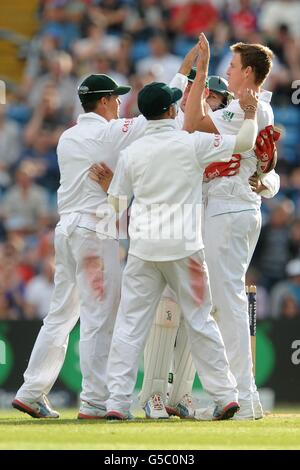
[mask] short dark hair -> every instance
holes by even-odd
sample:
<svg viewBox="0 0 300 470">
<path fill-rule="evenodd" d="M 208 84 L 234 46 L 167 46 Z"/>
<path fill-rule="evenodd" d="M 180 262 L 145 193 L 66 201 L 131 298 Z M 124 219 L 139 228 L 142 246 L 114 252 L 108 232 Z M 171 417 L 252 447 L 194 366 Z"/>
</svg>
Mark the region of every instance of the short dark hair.
<svg viewBox="0 0 300 470">
<path fill-rule="evenodd" d="M 170 107 L 169 107 L 167 111 L 157 116 L 158 115 L 154 116 L 143 116 L 148 120 L 160 120 L 165 118 L 166 114 L 168 111 Z"/>
<path fill-rule="evenodd" d="M 246 44 L 241 42 L 235 44 L 231 46 L 231 51 L 234 53 L 239 53 L 241 58 L 242 68 L 244 69 L 249 66 L 252 67 L 255 77 L 255 84 L 259 86 L 264 82 L 268 75 L 271 69 L 274 56 L 273 52 L 267 47 L 261 44 Z"/>
<path fill-rule="evenodd" d="M 83 108 L 86 114 L 87 113 L 92 112 L 96 109 L 99 99 L 96 100 L 84 103 L 81 103 Z"/>
<path fill-rule="evenodd" d="M 95 100 L 83 102 L 81 103 L 83 108 L 86 113 L 95 111 L 99 101 L 104 97 L 108 98 L 112 96 L 112 93 L 107 93 L 109 94 L 103 94 L 103 95 L 99 97 L 99 94 L 98 96 Z"/>
</svg>

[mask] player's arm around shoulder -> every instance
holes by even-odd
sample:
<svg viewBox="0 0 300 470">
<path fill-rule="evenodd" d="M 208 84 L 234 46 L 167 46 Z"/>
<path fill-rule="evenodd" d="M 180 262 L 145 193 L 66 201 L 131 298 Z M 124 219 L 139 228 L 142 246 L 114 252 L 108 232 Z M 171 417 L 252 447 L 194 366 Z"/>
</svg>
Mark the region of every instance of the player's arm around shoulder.
<svg viewBox="0 0 300 470">
<path fill-rule="evenodd" d="M 110 141 L 120 148 L 120 150 L 126 147 L 139 138 L 144 135 L 145 127 L 146 129 L 147 122 L 144 116 L 140 115 L 140 116 L 132 118 L 122 118 L 110 121 L 109 124 L 109 137 Z"/>
<path fill-rule="evenodd" d="M 121 152 L 119 160 L 114 174 L 112 180 L 108 189 L 108 203 L 111 204 L 117 213 L 121 213 L 128 208 L 132 199 L 133 195 L 133 186 L 131 174 L 130 163 L 130 157 L 128 149 Z"/>
<path fill-rule="evenodd" d="M 268 173 L 259 175 L 256 173 L 249 178 L 249 183 L 252 191 L 266 198 L 272 198 L 279 192 L 280 186 L 280 178 L 278 174 L 273 170 Z"/>
</svg>

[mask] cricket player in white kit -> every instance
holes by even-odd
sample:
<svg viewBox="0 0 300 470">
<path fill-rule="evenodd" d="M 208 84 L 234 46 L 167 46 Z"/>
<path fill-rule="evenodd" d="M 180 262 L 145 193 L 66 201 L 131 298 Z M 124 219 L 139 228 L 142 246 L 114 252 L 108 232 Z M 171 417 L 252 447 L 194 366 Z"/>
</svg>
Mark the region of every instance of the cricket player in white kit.
<svg viewBox="0 0 300 470">
<path fill-rule="evenodd" d="M 79 87 L 79 96 L 86 112 L 79 116 L 77 124 L 63 133 L 59 141 L 57 151 L 61 178 L 58 193 L 58 209 L 60 220 L 55 231 L 55 251 L 56 255 L 55 278 L 55 288 L 49 312 L 35 344 L 28 367 L 24 375 L 24 383 L 19 390 L 13 403 L 14 407 L 35 417 L 59 417 L 58 413 L 51 409 L 46 397 L 55 382 L 63 364 L 67 347 L 69 334 L 80 317 L 80 365 L 83 378 L 79 418 L 97 418 L 105 415 L 105 402 L 108 396 L 106 382 L 106 366 L 114 323 L 119 302 L 121 277 L 118 254 L 118 241 L 106 235 L 101 235 L 101 206 L 106 204 L 107 196 L 98 185 L 89 178 L 89 167 L 102 159 L 112 167 L 116 166 L 120 150 L 144 133 L 146 119 L 142 117 L 132 120 L 118 119 L 120 101 L 118 96 L 128 92 L 131 87 L 120 87 L 107 75 L 90 75 Z"/>
<path fill-rule="evenodd" d="M 206 256 L 210 277 L 215 317 L 220 328 L 231 369 L 238 383 L 240 410 L 235 419 L 261 419 L 263 413 L 252 372 L 252 362 L 250 340 L 247 297 L 245 291 L 245 276 L 259 236 L 261 225 L 261 195 L 268 195 L 262 191 L 259 195 L 252 191 L 249 185 L 249 179 L 257 169 L 257 160 L 253 151 L 243 153 L 238 174 L 229 178 L 216 178 L 208 183 L 204 227 L 204 240 Z M 272 93 L 260 89 L 272 66 L 272 52 L 264 46 L 238 43 L 232 47 L 233 57 L 228 71 L 229 89 L 237 95 L 248 88 L 258 93 L 259 101 L 257 112 L 258 130 L 274 123 L 273 111 L 270 104 Z M 243 122 L 244 114 L 238 100 L 233 100 L 226 109 L 204 114 L 204 104 L 200 106 L 198 120 L 186 124 L 189 131 L 197 130 L 222 134 L 237 134 Z M 273 172 L 262 176 L 262 182 L 274 196 L 279 188 L 279 176 Z M 197 75 L 188 100 L 193 107 L 197 95 Z M 213 415 L 209 409 L 196 415 L 200 419 L 209 419 Z"/>
<path fill-rule="evenodd" d="M 195 376 L 195 369 L 190 352 L 190 346 L 187 336 L 183 319 L 180 315 L 180 310 L 176 302 L 176 297 L 170 289 L 166 289 L 160 302 L 152 329 L 144 351 L 144 379 L 140 399 L 141 406 L 145 409 L 146 416 L 150 418 L 166 418 L 170 415 L 176 415 L 182 418 L 194 418 L 194 409 L 192 401 L 192 388 Z M 213 110 L 223 109 L 228 97 L 227 82 L 220 77 L 209 77 L 208 82 L 209 90 L 213 90 L 205 100 Z M 205 169 L 205 179 L 217 176 L 228 177 L 237 174 L 240 166 L 240 155 L 235 155 L 230 163 L 213 163 Z M 268 175 L 252 178 L 260 187 L 265 197 L 272 197 L 279 191 L 279 176 L 273 171 Z M 172 384 L 169 388 L 169 392 L 167 400 L 167 380 L 172 357 L 173 363 L 171 378 Z M 184 97 L 181 104 L 180 122 L 184 117 Z M 193 69 L 189 76 L 190 88 L 196 73 Z M 207 196 L 207 183 L 204 183 L 204 206 Z M 264 180 L 265 186 L 256 181 Z M 185 98 L 189 92 L 188 87 L 185 92 Z M 177 347 L 174 348 L 175 338 Z"/>
<path fill-rule="evenodd" d="M 174 380 L 173 387 L 169 388 L 171 404 L 176 404 L 171 408 L 178 408 L 182 417 L 190 417 L 194 415 L 194 411 L 191 406 L 191 394 L 192 386 L 195 376 L 195 369 L 190 352 L 190 347 L 185 331 L 184 320 L 180 313 L 175 294 L 167 286 L 158 307 L 154 322 L 144 351 L 144 373 L 142 389 L 139 398 L 140 404 L 144 408 L 147 418 L 160 419 L 167 419 L 169 415 L 166 408 L 168 385 L 167 381 L 173 358 L 174 372 L 171 376 Z M 212 109 L 224 108 L 232 95 L 228 92 L 226 81 L 220 77 L 212 76 L 206 79 L 205 96 Z M 185 90 L 176 119 L 177 128 L 182 130 L 184 123 L 184 111 L 188 95 L 196 74 L 196 68 L 193 67 L 188 76 L 188 84 Z M 229 172 L 233 170 L 232 166 L 238 171 L 239 162 L 228 168 Z M 222 165 L 230 166 L 227 162 Z M 176 349 L 173 348 L 176 340 Z"/>
<path fill-rule="evenodd" d="M 149 121 L 144 137 L 135 142 L 122 152 L 114 177 L 109 189 L 109 200 L 116 208 L 122 196 L 129 202 L 134 196 L 129 229 L 130 241 L 129 255 L 123 278 L 121 299 L 108 364 L 108 385 L 110 396 L 107 405 L 109 419 L 128 419 L 132 393 L 135 385 L 139 356 L 145 344 L 161 295 L 167 283 L 175 292 L 187 324 L 194 362 L 205 388 L 215 401 L 214 419 L 229 419 L 237 410 L 235 382 L 229 369 L 221 337 L 215 322 L 211 316 L 211 300 L 201 234 L 201 203 L 202 189 L 200 181 L 205 165 L 214 160 L 229 161 L 233 153 L 252 148 L 255 141 L 257 129 L 254 117 L 246 120 L 238 136 L 224 137 L 196 133 L 190 135 L 183 131 L 177 131 L 174 120 L 176 113 L 174 103 L 183 95 L 179 90 L 170 88 L 163 84 L 154 83 L 147 86 L 140 92 L 138 100 L 139 108 Z M 258 105 L 254 95 L 248 93 L 243 104 Z M 206 75 L 204 71 L 202 86 L 203 91 Z"/>
<path fill-rule="evenodd" d="M 147 123 L 143 115 L 133 119 L 119 119 L 119 96 L 128 92 L 131 87 L 120 87 L 108 76 L 101 74 L 91 75 L 83 81 L 78 90 L 79 97 L 86 113 L 79 116 L 77 125 L 64 132 L 60 139 L 57 150 L 61 177 L 58 193 L 58 209 L 60 220 L 56 228 L 55 235 L 56 268 L 55 273 L 55 289 L 49 313 L 40 332 L 31 355 L 30 361 L 24 376 L 24 382 L 12 403 L 13 407 L 36 418 L 58 418 L 59 414 L 51 408 L 47 396 L 57 378 L 63 364 L 68 342 L 69 334 L 80 317 L 80 365 L 83 378 L 79 418 L 92 419 L 103 418 L 106 412 L 105 403 L 108 397 L 106 382 L 106 366 L 117 309 L 119 304 L 121 271 L 119 263 L 118 243 L 114 229 L 110 234 L 103 222 L 107 214 L 107 194 L 89 176 L 89 171 L 92 165 L 101 161 L 114 170 L 118 160 L 120 151 L 143 134 Z M 173 81 L 180 90 L 184 91 L 187 84 L 187 75 L 195 59 L 197 51 L 195 46 L 187 55 Z"/>
</svg>

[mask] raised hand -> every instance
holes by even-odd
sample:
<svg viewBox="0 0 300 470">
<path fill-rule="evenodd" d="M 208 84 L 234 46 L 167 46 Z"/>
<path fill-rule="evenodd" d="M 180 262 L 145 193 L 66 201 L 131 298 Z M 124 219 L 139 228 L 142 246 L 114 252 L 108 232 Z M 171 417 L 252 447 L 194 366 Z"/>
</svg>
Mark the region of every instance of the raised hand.
<svg viewBox="0 0 300 470">
<path fill-rule="evenodd" d="M 199 40 L 197 45 L 198 47 L 197 71 L 201 72 L 205 71 L 207 75 L 208 71 L 208 68 L 210 56 L 210 50 L 209 43 L 204 33 L 199 34 Z"/>
<path fill-rule="evenodd" d="M 247 88 L 248 89 L 246 89 L 239 93 L 239 100 L 240 106 L 245 112 L 247 111 L 251 111 L 256 112 L 258 104 L 258 98 L 256 93 L 252 90 Z"/>
<path fill-rule="evenodd" d="M 108 189 L 110 184 L 113 177 L 113 173 L 109 167 L 103 162 L 100 163 L 102 164 L 96 164 L 92 165 L 89 171 L 89 177 L 100 185 L 104 192 L 107 192 Z"/>
</svg>

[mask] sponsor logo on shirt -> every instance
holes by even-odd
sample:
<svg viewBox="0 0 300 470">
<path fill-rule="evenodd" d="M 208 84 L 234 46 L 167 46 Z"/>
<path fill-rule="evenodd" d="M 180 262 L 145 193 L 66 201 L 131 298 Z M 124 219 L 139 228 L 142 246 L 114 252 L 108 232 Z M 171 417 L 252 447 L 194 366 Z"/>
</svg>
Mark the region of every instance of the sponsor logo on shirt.
<svg viewBox="0 0 300 470">
<path fill-rule="evenodd" d="M 221 135 L 217 134 L 215 134 L 214 143 L 214 147 L 216 148 L 220 146 L 222 139 Z"/>
<path fill-rule="evenodd" d="M 126 119 L 122 128 L 122 132 L 127 133 L 129 129 L 129 126 L 132 124 L 133 120 L 134 119 Z"/>
<path fill-rule="evenodd" d="M 223 120 L 230 122 L 231 122 L 234 116 L 234 113 L 229 111 L 223 111 L 223 112 L 222 116 Z"/>
</svg>

